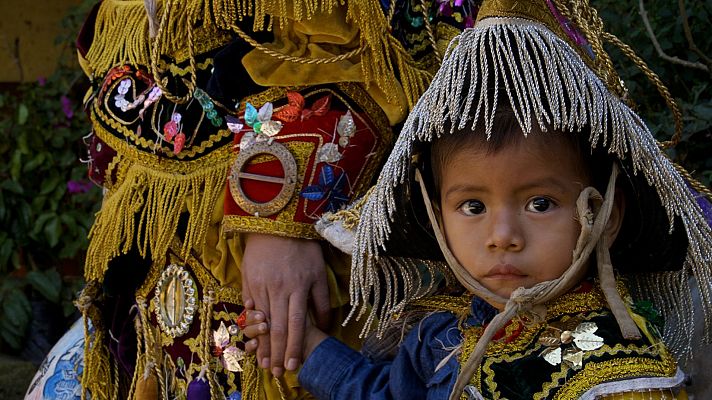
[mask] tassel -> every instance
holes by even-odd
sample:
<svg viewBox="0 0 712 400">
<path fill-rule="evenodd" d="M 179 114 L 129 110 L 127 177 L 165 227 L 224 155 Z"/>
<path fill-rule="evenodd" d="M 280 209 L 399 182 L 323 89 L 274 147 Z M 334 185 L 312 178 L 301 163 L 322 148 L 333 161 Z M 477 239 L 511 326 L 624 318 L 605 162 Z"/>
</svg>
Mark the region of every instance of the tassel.
<svg viewBox="0 0 712 400">
<path fill-rule="evenodd" d="M 147 364 L 143 375 L 136 384 L 134 399 L 137 400 L 155 400 L 159 398 L 158 381 L 154 368 L 154 364 L 150 362 Z"/>
<path fill-rule="evenodd" d="M 211 400 L 210 388 L 209 384 L 205 376 L 208 366 L 204 365 L 201 369 L 199 376 L 190 383 L 187 389 L 187 400 Z"/>
</svg>

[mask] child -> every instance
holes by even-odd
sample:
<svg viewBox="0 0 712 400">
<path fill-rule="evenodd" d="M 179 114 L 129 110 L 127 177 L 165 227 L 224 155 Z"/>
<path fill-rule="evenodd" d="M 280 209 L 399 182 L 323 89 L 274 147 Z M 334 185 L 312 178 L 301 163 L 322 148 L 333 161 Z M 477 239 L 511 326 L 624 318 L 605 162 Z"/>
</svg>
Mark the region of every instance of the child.
<svg viewBox="0 0 712 400">
<path fill-rule="evenodd" d="M 704 302 L 709 302 L 712 241 L 710 230 L 679 172 L 664 156 L 640 119 L 615 95 L 623 93 L 594 35 L 584 39 L 549 1 L 483 1 L 476 26 L 456 39 L 432 84 L 411 114 L 374 190 L 363 207 L 356 237 L 352 274 L 352 302 L 355 307 L 370 301 L 375 305 L 368 321 L 379 315 L 384 341 L 400 336 L 388 327 L 418 319 L 391 361 L 369 360 L 311 326 L 308 330 L 300 382 L 318 398 L 452 398 L 550 399 L 595 398 L 686 398 L 683 374 L 657 332 L 658 316 L 651 306 L 650 300 L 668 316 L 675 312 L 679 324 L 664 326 L 665 340 L 680 357 L 688 357 L 690 309 L 687 277 L 691 272 L 698 280 Z M 251 311 L 245 333 L 249 337 L 268 332 L 263 313 Z M 597 26 L 580 15 L 595 16 L 588 8 L 572 21 L 581 27 Z M 453 275 L 466 293 L 452 295 Z M 440 273 L 450 285 L 438 288 L 434 283 Z M 614 279 L 613 265 L 626 279 Z M 562 9 L 571 10 L 569 3 L 555 2 Z M 246 349 L 254 351 L 255 341 L 249 341 Z M 588 58 L 590 48 L 595 49 L 595 58 Z M 669 234 L 668 220 L 676 228 Z M 429 221 L 418 220 L 425 213 Z"/>
</svg>

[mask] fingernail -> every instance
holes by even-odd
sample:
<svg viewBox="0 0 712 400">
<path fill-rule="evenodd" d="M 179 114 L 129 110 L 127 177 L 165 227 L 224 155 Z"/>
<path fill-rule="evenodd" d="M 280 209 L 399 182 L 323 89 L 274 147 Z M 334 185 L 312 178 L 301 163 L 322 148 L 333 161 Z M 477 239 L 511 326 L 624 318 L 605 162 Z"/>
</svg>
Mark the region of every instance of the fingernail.
<svg viewBox="0 0 712 400">
<path fill-rule="evenodd" d="M 295 358 L 290 358 L 287 363 L 286 368 L 288 370 L 293 371 L 297 369 L 298 365 L 298 360 Z"/>
<path fill-rule="evenodd" d="M 265 369 L 268 369 L 270 365 L 270 358 L 266 357 L 262 359 L 261 363 L 261 367 Z"/>
<path fill-rule="evenodd" d="M 267 327 L 266 323 L 263 323 L 259 325 L 259 332 L 263 333 L 266 332 L 267 328 Z"/>
<path fill-rule="evenodd" d="M 281 377 L 283 373 L 283 372 L 282 368 L 278 367 L 276 367 L 272 369 L 272 374 L 277 377 Z"/>
</svg>

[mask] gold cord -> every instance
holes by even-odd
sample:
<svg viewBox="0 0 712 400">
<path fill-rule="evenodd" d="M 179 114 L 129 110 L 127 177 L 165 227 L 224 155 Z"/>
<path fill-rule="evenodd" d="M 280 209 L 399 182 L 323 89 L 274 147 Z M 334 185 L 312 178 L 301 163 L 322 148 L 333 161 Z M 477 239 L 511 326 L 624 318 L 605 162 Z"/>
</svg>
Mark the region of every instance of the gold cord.
<svg viewBox="0 0 712 400">
<path fill-rule="evenodd" d="M 171 93 L 167 86 L 168 82 L 167 78 L 161 78 L 158 63 L 160 57 L 159 50 L 159 45 L 167 19 L 170 10 L 173 4 L 172 0 L 168 0 L 165 5 L 156 36 L 153 40 L 151 52 L 151 67 L 152 73 L 155 83 L 161 90 L 164 97 L 173 102 L 179 104 L 183 104 L 190 100 L 196 87 L 196 81 L 197 81 L 193 37 L 193 30 L 191 21 L 186 17 L 186 24 L 188 43 L 189 58 L 191 73 L 190 82 L 184 81 L 188 88 L 188 93 L 183 96 L 177 96 Z"/>
<path fill-rule="evenodd" d="M 431 46 L 434 54 L 438 61 L 438 62 L 442 62 L 442 57 L 437 46 L 437 44 L 431 24 L 429 18 L 425 0 L 421 0 L 421 9 L 423 16 L 426 29 Z M 395 0 L 391 3 L 395 5 Z"/>
<path fill-rule="evenodd" d="M 285 54 L 268 48 L 259 43 L 237 26 L 236 25 L 231 27 L 232 30 L 246 42 L 252 46 L 268 55 L 280 60 L 304 64 L 315 64 L 319 65 L 324 64 L 339 62 L 361 54 L 366 50 L 366 47 L 360 47 L 338 56 L 323 58 L 310 58 L 291 56 Z"/>
</svg>

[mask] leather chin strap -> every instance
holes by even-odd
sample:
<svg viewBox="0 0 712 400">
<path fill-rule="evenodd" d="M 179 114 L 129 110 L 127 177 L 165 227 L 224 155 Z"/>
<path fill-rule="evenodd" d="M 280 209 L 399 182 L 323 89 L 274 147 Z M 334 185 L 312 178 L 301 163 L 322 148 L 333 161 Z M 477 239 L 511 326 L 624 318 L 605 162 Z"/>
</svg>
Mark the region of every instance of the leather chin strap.
<svg viewBox="0 0 712 400">
<path fill-rule="evenodd" d="M 602 290 L 625 339 L 639 339 L 641 335 L 618 292 L 611 263 L 607 238 L 603 233 L 608 222 L 614 204 L 615 184 L 618 173 L 618 167 L 614 163 L 604 199 L 594 187 L 585 187 L 576 201 L 578 218 L 582 227 L 573 254 L 571 266 L 557 279 L 541 282 L 530 288 L 521 287 L 515 290 L 508 299 L 491 292 L 470 275 L 450 251 L 443 233 L 440 215 L 436 215 L 420 171 L 416 168 L 415 177 L 419 183 L 425 206 L 438 243 L 447 263 L 460 283 L 470 292 L 480 297 L 489 303 L 503 308 L 486 327 L 472 354 L 462 368 L 450 397 L 451 400 L 458 399 L 474 374 L 484 355 L 487 346 L 495 334 L 513 317 L 522 312 L 532 312 L 543 320 L 545 312 L 543 304 L 567 292 L 581 280 L 586 272 L 589 258 L 595 248 L 597 252 L 598 273 Z"/>
</svg>

